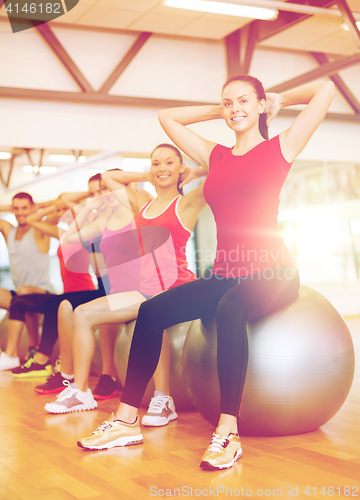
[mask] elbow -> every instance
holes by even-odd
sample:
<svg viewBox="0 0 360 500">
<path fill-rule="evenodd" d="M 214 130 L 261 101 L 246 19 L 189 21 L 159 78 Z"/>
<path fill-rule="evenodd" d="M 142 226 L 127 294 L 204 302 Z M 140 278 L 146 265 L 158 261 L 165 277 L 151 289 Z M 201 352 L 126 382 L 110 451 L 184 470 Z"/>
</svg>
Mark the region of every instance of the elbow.
<svg viewBox="0 0 360 500">
<path fill-rule="evenodd" d="M 334 97 L 336 89 L 336 87 L 333 81 L 325 81 L 327 82 L 323 82 L 324 88 L 331 98 L 331 99 Z"/>
<path fill-rule="evenodd" d="M 166 110 L 160 110 L 158 113 L 158 118 L 160 123 L 162 124 L 164 117 L 164 111 Z"/>
</svg>

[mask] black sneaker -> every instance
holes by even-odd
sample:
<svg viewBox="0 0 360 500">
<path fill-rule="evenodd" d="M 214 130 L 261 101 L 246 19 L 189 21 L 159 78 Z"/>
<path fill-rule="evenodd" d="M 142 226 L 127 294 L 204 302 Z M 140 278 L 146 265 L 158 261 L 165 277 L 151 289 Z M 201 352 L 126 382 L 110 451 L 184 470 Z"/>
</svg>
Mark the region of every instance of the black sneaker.
<svg viewBox="0 0 360 500">
<path fill-rule="evenodd" d="M 32 357 L 22 365 L 12 370 L 12 375 L 17 378 L 47 377 L 52 374 L 52 367 L 49 361 L 43 364 L 37 363 L 33 357 Z"/>
<path fill-rule="evenodd" d="M 61 374 L 60 372 L 57 372 L 48 378 L 46 383 L 38 386 L 34 388 L 35 391 L 41 394 L 60 393 L 64 388 L 63 381 L 66 380 Z M 69 380 L 69 384 L 74 382 L 74 378 L 73 378 Z"/>
<path fill-rule="evenodd" d="M 97 400 L 106 400 L 114 397 L 119 394 L 119 390 L 117 384 L 110 375 L 103 374 L 100 378 L 96 387 L 93 392 L 93 397 Z"/>
</svg>

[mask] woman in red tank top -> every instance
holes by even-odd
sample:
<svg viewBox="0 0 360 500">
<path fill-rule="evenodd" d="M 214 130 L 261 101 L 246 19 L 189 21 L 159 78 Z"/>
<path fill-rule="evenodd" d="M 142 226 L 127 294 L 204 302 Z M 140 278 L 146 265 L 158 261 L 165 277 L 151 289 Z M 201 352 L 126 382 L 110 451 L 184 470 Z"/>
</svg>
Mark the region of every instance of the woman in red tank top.
<svg viewBox="0 0 360 500">
<path fill-rule="evenodd" d="M 220 388 L 220 419 L 210 445 L 201 459 L 201 467 L 209 469 L 228 469 L 242 455 L 237 423 L 247 367 L 248 351 L 246 324 L 248 320 L 264 315 L 289 303 L 298 296 L 299 279 L 288 252 L 279 237 L 276 218 L 281 187 L 292 162 L 302 150 L 324 117 L 334 95 L 333 82 L 319 82 L 278 95 L 272 94 L 266 96 L 262 84 L 256 79 L 247 75 L 229 78 L 222 90 L 222 104 L 169 109 L 159 111 L 160 123 L 173 142 L 195 161 L 210 170 L 204 188 L 204 196 L 214 214 L 217 230 L 217 252 L 213 272 L 210 276 L 167 291 L 143 303 L 139 311 L 131 347 L 126 380 L 120 406 L 113 422 L 107 422 L 92 435 L 79 440 L 79 447 L 97 449 L 143 442 L 138 416 L 138 410 L 148 382 L 156 366 L 161 346 L 162 330 L 175 324 L 199 318 L 209 319 L 216 314 L 217 334 L 217 364 Z M 222 118 L 235 135 L 234 148 L 226 148 L 203 138 L 187 127 L 189 124 Z M 268 124 L 282 107 L 297 104 L 307 105 L 287 130 L 270 140 L 266 140 L 266 113 Z"/>
<path fill-rule="evenodd" d="M 124 225 L 111 218 L 106 225 L 106 236 L 100 245 L 101 250 L 105 249 L 109 256 L 107 261 L 112 293 L 76 308 L 73 315 L 73 351 L 76 388 L 65 389 L 58 397 L 57 401 L 46 405 L 45 410 L 56 413 L 75 411 L 67 402 L 72 396 L 70 389 L 76 396 L 77 400 L 83 401 L 82 407 L 77 409 L 88 409 L 96 407 L 88 382 L 91 360 L 95 351 L 94 326 L 105 323 L 124 323 L 136 319 L 139 307 L 148 298 L 168 289 L 196 279 L 195 275 L 188 269 L 185 253 L 185 247 L 193 229 L 199 212 L 205 205 L 202 185 L 183 197 L 179 191 L 182 173 L 187 179 L 204 176 L 204 168 L 188 170 L 183 163 L 180 151 L 172 145 L 162 144 L 155 148 L 151 156 L 151 171 L 146 173 L 126 172 L 118 170 L 104 172 L 101 176 L 126 215 Z M 163 425 L 177 417 L 172 399 L 169 394 L 169 369 L 170 357 L 168 341 L 163 348 L 162 361 L 154 377 L 156 392 L 144 421 L 145 425 Z M 130 183 L 150 181 L 155 187 L 157 194 L 155 199 L 145 190 L 131 189 Z M 154 416 L 154 410 L 162 406 L 171 409 L 164 418 L 161 413 Z M 82 234 L 84 240 L 94 237 L 91 226 L 87 226 Z M 115 338 L 108 339 L 107 350 L 114 350 Z M 141 267 L 139 276 L 135 264 Z M 121 288 L 121 284 L 125 284 L 126 290 Z"/>
</svg>

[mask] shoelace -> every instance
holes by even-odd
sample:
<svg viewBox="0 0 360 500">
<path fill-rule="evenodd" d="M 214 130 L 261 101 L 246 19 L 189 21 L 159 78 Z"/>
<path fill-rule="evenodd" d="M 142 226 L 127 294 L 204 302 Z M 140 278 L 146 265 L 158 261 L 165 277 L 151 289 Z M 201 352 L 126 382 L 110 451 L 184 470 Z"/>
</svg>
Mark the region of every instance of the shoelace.
<svg viewBox="0 0 360 500">
<path fill-rule="evenodd" d="M 164 407 L 166 403 L 169 399 L 169 397 L 164 396 L 158 396 L 152 398 L 149 405 L 149 412 L 155 412 L 159 411 Z"/>
<path fill-rule="evenodd" d="M 63 383 L 66 387 L 67 386 L 64 390 L 57 395 L 56 400 L 60 400 L 60 401 L 66 398 L 72 394 L 72 392 L 74 389 L 75 388 L 71 387 L 71 383 L 67 380 L 64 380 Z"/>
<path fill-rule="evenodd" d="M 223 449 L 224 449 L 227 444 L 229 441 L 227 437 L 223 437 L 215 433 L 214 432 L 212 439 L 212 440 L 208 449 L 208 451 L 212 451 L 218 453 Z"/>
<path fill-rule="evenodd" d="M 112 423 L 108 421 L 105 421 L 104 423 L 99 426 L 96 430 L 92 432 L 92 434 L 97 435 L 101 433 L 106 431 L 108 429 L 112 427 Z"/>
</svg>

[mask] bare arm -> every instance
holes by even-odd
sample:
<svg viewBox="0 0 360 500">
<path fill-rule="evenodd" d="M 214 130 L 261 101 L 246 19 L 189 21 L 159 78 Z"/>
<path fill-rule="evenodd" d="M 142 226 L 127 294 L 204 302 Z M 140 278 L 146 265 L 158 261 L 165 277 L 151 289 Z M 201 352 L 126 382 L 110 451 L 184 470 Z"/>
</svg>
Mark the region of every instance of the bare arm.
<svg viewBox="0 0 360 500">
<path fill-rule="evenodd" d="M 60 199 L 67 207 L 71 209 L 82 201 L 89 197 L 90 195 L 89 190 L 84 192 L 64 193 L 60 195 Z"/>
<path fill-rule="evenodd" d="M 12 211 L 11 206 L 12 205 L 6 205 L 0 204 L 0 212 L 10 212 Z"/>
<path fill-rule="evenodd" d="M 9 222 L 2 219 L 0 219 L 0 231 L 3 235 L 5 239 L 6 243 L 8 238 L 9 233 L 14 226 L 10 223 Z"/>
<path fill-rule="evenodd" d="M 53 237 L 59 239 L 59 231 L 56 224 L 58 223 L 59 217 L 56 213 L 57 209 L 56 205 L 52 205 L 41 209 L 33 213 L 26 218 L 26 222 L 40 233 L 47 236 Z M 50 216 L 45 220 L 42 219 L 47 216 Z"/>
<path fill-rule="evenodd" d="M 287 161 L 292 162 L 304 148 L 319 125 L 324 118 L 335 94 L 335 85 L 330 81 L 326 82 L 318 82 L 288 91 L 278 95 L 270 94 L 266 96 L 269 103 L 266 110 L 268 114 L 268 124 L 281 108 L 293 105 L 305 104 L 306 106 L 299 114 L 289 128 L 280 134 L 280 140 L 282 152 Z"/>
<path fill-rule="evenodd" d="M 65 232 L 64 243 L 80 243 L 91 240 L 101 235 L 103 231 L 99 222 L 99 218 L 92 222 L 86 226 L 91 218 L 92 212 L 98 205 L 102 201 L 98 198 L 94 198 L 85 204 L 79 213 L 77 214 L 72 210 L 73 219 L 69 227 L 68 231 Z"/>
<path fill-rule="evenodd" d="M 118 191 L 126 188 L 126 196 L 130 203 L 133 213 L 138 213 L 139 211 L 145 203 L 152 199 L 152 196 L 147 192 L 143 190 L 132 190 L 129 185 L 133 182 L 144 182 L 149 181 L 149 173 L 120 171 L 114 170 L 116 171 L 107 171 L 102 174 L 102 179 L 109 189 L 120 202 L 124 202 L 124 192 Z"/>
<path fill-rule="evenodd" d="M 215 106 L 208 106 L 195 106 L 166 109 L 159 111 L 159 120 L 164 130 L 173 142 L 192 159 L 203 166 L 208 169 L 209 165 L 209 156 L 216 143 L 209 141 L 205 139 L 186 127 L 188 125 L 200 122 L 223 118 L 221 105 Z"/>
<path fill-rule="evenodd" d="M 181 182 L 179 186 L 181 188 L 188 183 L 195 179 L 197 179 L 208 175 L 209 171 L 204 167 L 201 166 L 192 168 L 185 165 L 185 170 L 181 175 Z"/>
</svg>

